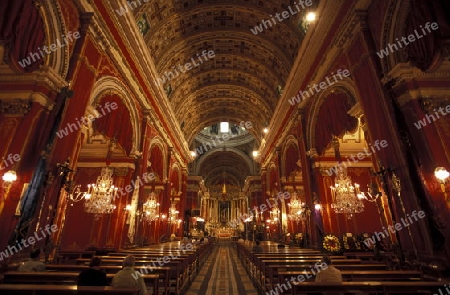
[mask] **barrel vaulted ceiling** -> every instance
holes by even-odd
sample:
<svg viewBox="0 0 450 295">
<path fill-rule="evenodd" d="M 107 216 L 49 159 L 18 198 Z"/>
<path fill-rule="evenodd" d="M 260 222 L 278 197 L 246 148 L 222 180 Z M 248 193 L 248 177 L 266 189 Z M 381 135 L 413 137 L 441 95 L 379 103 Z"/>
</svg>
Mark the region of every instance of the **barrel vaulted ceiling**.
<svg viewBox="0 0 450 295">
<path fill-rule="evenodd" d="M 288 0 L 272 0 L 268 1 L 250 0 L 153 0 L 133 9 L 133 15 L 142 33 L 154 62 L 159 77 L 180 126 L 189 145 L 195 144 L 196 135 L 204 128 L 226 120 L 237 125 L 242 121 L 251 121 L 254 127 L 249 130 L 254 136 L 258 146 L 262 136 L 262 129 L 268 125 L 272 118 L 280 96 L 279 87 L 283 87 L 288 77 L 305 33 L 298 24 L 311 7 L 306 7 L 298 11 L 295 7 L 296 2 Z M 289 10 L 289 18 L 279 21 L 275 20 L 275 25 L 255 34 L 250 30 L 261 24 L 262 20 L 270 20 L 273 15 Z M 234 167 L 240 174 L 236 183 L 242 183 L 248 173 L 248 166 L 245 161 L 234 160 L 227 166 Z M 202 174 L 217 175 L 217 162 L 211 157 L 210 163 L 203 163 Z M 173 70 L 190 62 L 193 57 L 198 65 L 183 73 Z M 204 51 L 214 53 L 214 57 L 199 64 L 198 57 Z M 168 79 L 167 72 L 172 72 L 175 76 Z M 237 157 L 227 157 L 231 161 Z"/>
<path fill-rule="evenodd" d="M 163 77 L 165 72 L 172 71 L 176 76 L 162 85 L 166 90 L 170 84 L 171 91 L 168 97 L 188 143 L 192 142 L 196 134 L 205 127 L 223 121 L 238 123 L 243 120 L 250 121 L 254 124 L 255 135 L 259 136 L 260 132 L 270 121 L 279 99 L 279 95 L 276 90 L 278 85 L 284 87 L 304 34 L 297 24 L 304 10 L 294 14 L 290 14 L 290 18 L 276 24 L 255 35 L 250 29 L 261 24 L 261 20 L 269 20 L 271 15 L 285 11 L 291 6 L 293 12 L 297 12 L 293 1 L 283 0 L 260 1 L 256 0 L 226 0 L 222 1 L 206 0 L 153 0 L 133 10 L 134 17 L 138 23 L 144 19 L 149 28 L 143 35 L 155 64 L 159 76 Z M 190 70 L 177 76 L 174 67 L 185 64 L 193 58 L 198 63 L 197 55 L 205 51 L 213 51 L 215 56 Z"/>
</svg>

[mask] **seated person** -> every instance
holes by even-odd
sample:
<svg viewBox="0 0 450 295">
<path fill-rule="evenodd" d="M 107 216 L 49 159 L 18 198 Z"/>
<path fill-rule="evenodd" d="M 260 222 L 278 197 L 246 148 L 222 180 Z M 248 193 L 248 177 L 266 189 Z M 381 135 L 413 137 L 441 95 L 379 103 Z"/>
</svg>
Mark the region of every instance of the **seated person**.
<svg viewBox="0 0 450 295">
<path fill-rule="evenodd" d="M 143 277 L 134 269 L 135 263 L 135 255 L 129 255 L 124 258 L 123 264 L 123 269 L 114 275 L 111 285 L 113 287 L 115 287 L 140 288 L 139 295 L 147 295 L 147 291 L 145 283 Z"/>
<path fill-rule="evenodd" d="M 89 267 L 89 269 L 84 270 L 79 274 L 78 279 L 77 285 L 80 286 L 107 286 L 106 273 L 100 270 L 101 259 L 98 257 L 93 257 L 90 262 Z"/>
<path fill-rule="evenodd" d="M 39 260 L 40 253 L 40 249 L 35 249 L 30 252 L 30 259 L 22 265 L 20 266 L 18 270 L 21 271 L 33 272 L 34 271 L 45 271 L 46 268 L 44 263 L 40 261 Z"/>
<path fill-rule="evenodd" d="M 342 282 L 342 277 L 341 272 L 332 265 L 332 261 L 330 257 L 328 256 L 323 256 L 322 260 L 321 260 L 325 265 L 326 263 L 327 267 L 325 267 L 316 275 L 315 282 Z"/>
<path fill-rule="evenodd" d="M 253 245 L 252 252 L 256 253 L 260 253 L 264 251 L 263 247 L 261 245 L 260 247 L 260 242 L 258 239 L 255 243 L 257 244 L 254 247 Z"/>
</svg>

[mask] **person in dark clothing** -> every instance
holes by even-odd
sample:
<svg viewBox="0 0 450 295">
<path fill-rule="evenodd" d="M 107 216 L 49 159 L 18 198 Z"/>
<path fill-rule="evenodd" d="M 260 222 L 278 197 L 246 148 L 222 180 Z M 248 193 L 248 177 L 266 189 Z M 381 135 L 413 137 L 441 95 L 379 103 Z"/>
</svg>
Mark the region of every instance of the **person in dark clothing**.
<svg viewBox="0 0 450 295">
<path fill-rule="evenodd" d="M 89 269 L 84 270 L 80 273 L 78 277 L 78 281 L 77 285 L 80 286 L 108 286 L 107 280 L 106 277 L 106 273 L 100 270 L 101 259 L 98 257 L 93 257 L 90 262 Z"/>
</svg>

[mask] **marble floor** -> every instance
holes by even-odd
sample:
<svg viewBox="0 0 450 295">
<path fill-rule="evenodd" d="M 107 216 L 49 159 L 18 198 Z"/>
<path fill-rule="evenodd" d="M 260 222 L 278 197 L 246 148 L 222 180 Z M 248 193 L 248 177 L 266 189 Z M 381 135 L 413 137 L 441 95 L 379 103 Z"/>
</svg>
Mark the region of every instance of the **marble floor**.
<svg viewBox="0 0 450 295">
<path fill-rule="evenodd" d="M 244 268 L 241 262 L 238 260 L 236 248 L 234 244 L 236 242 L 224 241 L 218 241 L 214 247 L 214 250 L 200 270 L 198 274 L 187 291 L 185 295 L 239 295 L 243 294 L 256 295 L 258 294 Z"/>
</svg>

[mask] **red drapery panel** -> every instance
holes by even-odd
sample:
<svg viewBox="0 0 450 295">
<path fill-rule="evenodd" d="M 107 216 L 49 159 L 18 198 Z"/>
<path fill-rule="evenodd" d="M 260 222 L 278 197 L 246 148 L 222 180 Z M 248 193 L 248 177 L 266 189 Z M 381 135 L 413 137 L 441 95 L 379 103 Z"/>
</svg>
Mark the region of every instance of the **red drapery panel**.
<svg viewBox="0 0 450 295">
<path fill-rule="evenodd" d="M 170 181 L 174 184 L 173 185 L 172 187 L 177 191 L 181 191 L 182 189 L 180 187 L 179 170 L 177 169 L 173 169 L 171 173 Z"/>
<path fill-rule="evenodd" d="M 411 9 L 406 22 L 407 26 L 406 27 L 405 37 L 412 35 L 416 36 L 416 42 L 410 42 L 407 46 L 408 59 L 418 68 L 425 72 L 433 63 L 433 61 L 436 56 L 439 49 L 438 44 L 439 29 L 435 31 L 431 29 L 429 33 L 427 29 L 422 29 L 428 21 L 431 23 L 436 21 L 436 17 L 431 13 L 432 9 L 432 5 L 430 1 L 421 1 L 413 0 L 411 4 Z"/>
<path fill-rule="evenodd" d="M 150 156 L 151 168 L 152 172 L 156 174 L 161 182 L 164 178 L 163 171 L 164 166 L 163 161 L 164 160 L 163 153 L 159 146 L 155 145 L 156 146 L 153 146 L 150 152 Z"/>
<path fill-rule="evenodd" d="M 299 154 L 298 149 L 295 145 L 291 144 L 288 148 L 286 152 L 285 163 L 285 177 L 289 177 L 291 173 L 298 169 L 297 166 L 297 162 L 299 158 Z"/>
<path fill-rule="evenodd" d="M 43 58 L 38 48 L 43 45 L 45 40 L 44 23 L 39 13 L 38 8 L 34 5 L 32 0 L 16 0 L 12 1 L 0 1 L 0 40 L 5 40 L 8 47 L 9 47 L 10 59 L 14 66 L 18 69 L 25 72 L 31 72 L 37 69 L 43 63 L 45 56 L 45 51 Z M 17 62 L 29 58 L 30 64 L 24 63 L 24 68 Z M 35 61 L 30 57 L 30 53 L 35 53 Z M 36 53 L 40 57 L 36 58 Z"/>
<path fill-rule="evenodd" d="M 334 93 L 330 94 L 320 108 L 315 131 L 315 146 L 319 155 L 321 155 L 332 140 L 333 136 L 341 136 L 347 131 L 353 131 L 357 126 L 357 119 L 346 113 L 351 109 L 352 105 L 348 94 L 341 92 Z"/>
<path fill-rule="evenodd" d="M 114 102 L 118 106 L 116 110 L 111 109 L 111 111 L 93 121 L 93 125 L 95 130 L 105 136 L 116 141 L 125 151 L 128 156 L 130 154 L 132 147 L 133 130 L 131 122 L 131 117 L 128 109 L 119 97 L 115 95 L 107 95 L 102 97 L 99 105 L 96 110 L 101 114 L 106 110 L 105 103 L 110 102 L 111 106 Z"/>
</svg>

